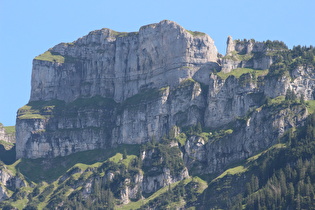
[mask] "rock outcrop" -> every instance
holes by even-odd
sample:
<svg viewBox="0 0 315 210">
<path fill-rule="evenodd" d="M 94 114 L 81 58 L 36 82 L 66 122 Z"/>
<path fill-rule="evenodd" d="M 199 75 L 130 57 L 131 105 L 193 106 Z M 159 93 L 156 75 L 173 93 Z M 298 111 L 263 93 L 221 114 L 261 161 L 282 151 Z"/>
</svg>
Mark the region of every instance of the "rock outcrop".
<svg viewBox="0 0 315 210">
<path fill-rule="evenodd" d="M 67 155 L 77 152 L 101 148 L 109 149 L 121 144 L 140 144 L 151 141 L 160 141 L 171 133 L 174 126 L 179 129 L 177 134 L 199 123 L 203 127 L 217 131 L 235 127 L 219 140 L 214 135 L 206 139 L 190 136 L 183 148 L 185 160 L 188 166 L 199 168 L 205 163 L 203 173 L 213 173 L 221 170 L 230 163 L 244 159 L 274 144 L 289 128 L 302 125 L 308 113 L 305 106 L 270 108 L 270 100 L 284 96 L 289 88 L 299 97 L 303 96 L 305 100 L 314 100 L 315 77 L 312 67 L 298 66 L 288 74 L 273 74 L 260 70 L 269 68 L 274 61 L 275 53 L 285 48 L 274 49 L 268 42 L 256 42 L 252 40 L 236 41 L 229 37 L 226 57 L 218 57 L 216 48 L 212 39 L 206 34 L 188 31 L 172 21 L 163 22 L 142 27 L 135 33 L 122 33 L 107 29 L 94 31 L 72 43 L 61 43 L 33 60 L 33 65 L 31 98 L 29 103 L 18 111 L 17 122 L 17 158 L 48 158 Z M 150 193 L 159 187 L 183 178 L 170 177 L 166 168 L 163 174 L 153 178 L 142 177 L 144 183 L 156 180 L 155 184 L 145 184 L 144 191 Z M 230 75 L 234 68 L 251 68 L 249 72 L 241 75 Z M 283 116 L 289 113 L 295 117 L 288 119 Z M 126 189 L 125 195 L 134 190 Z"/>
<path fill-rule="evenodd" d="M 19 176 L 15 173 L 9 170 L 6 165 L 1 164 L 0 167 L 0 201 L 2 201 L 12 196 L 12 191 L 13 191 L 27 185 L 25 181 Z"/>
<path fill-rule="evenodd" d="M 30 103 L 36 104 L 37 101 L 61 100 L 74 105 L 77 109 L 67 109 L 52 117 L 48 111 L 56 112 L 52 106 L 44 108 L 42 115 L 27 117 L 31 108 L 21 109 L 17 122 L 18 132 L 17 157 L 27 157 L 31 158 L 46 157 L 51 157 L 70 154 L 74 152 L 107 147 L 114 144 L 127 143 L 143 143 L 154 137 L 159 138 L 167 133 L 169 128 L 182 118 L 178 112 L 186 112 L 187 116 L 183 123 L 188 124 L 196 123 L 200 117 L 199 109 L 204 100 L 200 95 L 200 85 L 188 80 L 195 76 L 205 81 L 204 74 L 211 72 L 213 68 L 218 68 L 217 59 L 217 50 L 212 39 L 206 34 L 188 31 L 172 21 L 163 21 L 159 23 L 141 27 L 138 33 L 120 33 L 107 29 L 92 32 L 72 43 L 63 43 L 54 47 L 47 52 L 35 58 L 33 62 L 32 87 Z M 110 105 L 89 108 L 84 105 L 80 107 L 78 100 L 92 97 L 100 97 L 108 100 Z M 190 88 L 183 96 L 181 90 L 186 87 Z M 200 68 L 204 75 L 196 74 Z M 192 101 L 181 105 L 180 101 Z M 170 94 L 170 89 L 174 90 L 174 94 Z"/>
<path fill-rule="evenodd" d="M 6 127 L 6 129 L 0 122 L 0 140 L 11 143 L 15 143 L 15 133 L 14 129 L 15 130 L 13 126 Z"/>
<path fill-rule="evenodd" d="M 217 50 L 212 39 L 206 34 L 195 34 L 186 30 L 174 22 L 166 20 L 157 24 L 153 24 L 141 27 L 139 32 L 131 33 L 124 33 L 118 32 L 108 29 L 103 29 L 94 31 L 72 43 L 62 43 L 52 48 L 47 52 L 35 58 L 33 62 L 31 101 L 57 99 L 69 102 L 81 97 L 92 97 L 97 95 L 108 98 L 112 98 L 117 102 L 121 102 L 145 89 L 152 88 L 159 88 L 170 85 L 174 86 L 180 83 L 181 81 L 192 77 L 201 66 L 207 65 L 216 67 L 217 57 Z"/>
<path fill-rule="evenodd" d="M 237 68 L 245 68 L 262 69 L 267 69 L 272 65 L 273 59 L 272 53 L 269 52 L 273 50 L 271 49 L 263 42 L 257 42 L 254 40 L 242 40 L 244 41 L 237 40 L 233 40 L 231 36 L 229 36 L 227 41 L 227 45 L 226 56 L 222 60 L 222 72 L 227 73 Z"/>
</svg>

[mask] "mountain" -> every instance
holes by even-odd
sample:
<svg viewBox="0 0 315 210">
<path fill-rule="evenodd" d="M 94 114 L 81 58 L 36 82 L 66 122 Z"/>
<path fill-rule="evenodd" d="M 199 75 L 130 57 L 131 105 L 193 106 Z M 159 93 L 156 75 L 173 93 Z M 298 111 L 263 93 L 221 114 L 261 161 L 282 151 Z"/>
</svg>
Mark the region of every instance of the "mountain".
<svg viewBox="0 0 315 210">
<path fill-rule="evenodd" d="M 16 155 L 18 160 L 14 164 L 2 166 L 1 197 L 3 208 L 78 209 L 162 209 L 169 208 L 186 209 L 195 207 L 199 209 L 219 208 L 223 209 L 240 208 L 257 209 L 262 208 L 293 209 L 311 206 L 313 188 L 313 156 L 315 95 L 314 48 L 297 46 L 290 50 L 282 41 L 234 40 L 228 36 L 226 56 L 219 54 L 211 37 L 201 32 L 188 31 L 173 21 L 164 20 L 159 23 L 141 27 L 139 32 L 126 33 L 105 29 L 94 31 L 71 43 L 58 44 L 33 60 L 31 97 L 29 103 L 18 110 L 16 125 Z M 285 190 L 279 190 L 279 184 L 290 180 Z M 290 172 L 303 175 L 282 176 Z M 268 201 L 270 196 L 277 196 L 277 200 Z"/>
</svg>

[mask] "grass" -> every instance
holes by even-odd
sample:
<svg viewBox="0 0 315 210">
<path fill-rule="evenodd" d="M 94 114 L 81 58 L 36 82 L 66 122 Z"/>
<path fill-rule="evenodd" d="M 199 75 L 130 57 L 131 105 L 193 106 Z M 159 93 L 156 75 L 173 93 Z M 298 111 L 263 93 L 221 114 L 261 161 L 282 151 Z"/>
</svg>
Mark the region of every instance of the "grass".
<svg viewBox="0 0 315 210">
<path fill-rule="evenodd" d="M 11 133 L 15 133 L 15 126 L 5 126 L 4 128 L 6 133 L 11 134 Z"/>
<path fill-rule="evenodd" d="M 269 148 L 268 149 L 263 151 L 264 152 L 260 152 L 260 153 L 253 156 L 247 159 L 246 162 L 249 163 L 258 159 L 259 157 L 267 152 L 272 149 L 279 149 L 284 148 L 287 146 L 284 144 L 278 144 L 274 145 Z"/>
<path fill-rule="evenodd" d="M 46 52 L 36 57 L 35 56 L 35 60 L 39 60 L 52 62 L 63 63 L 65 62 L 65 57 L 64 57 L 60 55 L 55 55 L 50 52 L 52 51 L 46 51 Z"/>
<path fill-rule="evenodd" d="M 0 140 L 0 144 L 4 146 L 5 149 L 7 150 L 11 149 L 14 145 L 14 143 L 9 142 L 2 140 Z"/>
<path fill-rule="evenodd" d="M 26 197 L 25 199 L 21 199 L 10 203 L 13 207 L 15 207 L 20 210 L 21 210 L 27 205 L 28 201 L 28 200 Z"/>
<path fill-rule="evenodd" d="M 129 33 L 127 32 L 119 32 L 112 30 L 111 31 L 111 35 L 112 35 L 116 37 L 125 37 L 129 35 Z"/>
<path fill-rule="evenodd" d="M 186 30 L 187 32 L 194 36 L 202 36 L 207 35 L 205 33 L 197 31 Z"/>
<path fill-rule="evenodd" d="M 63 110 L 67 110 L 63 113 L 73 113 L 73 111 L 82 107 L 89 107 L 98 108 L 100 107 L 113 108 L 117 106 L 117 104 L 113 99 L 105 98 L 104 98 L 100 96 L 93 96 L 95 97 L 87 98 L 81 98 L 77 99 L 74 101 L 67 104 L 66 105 L 64 101 L 59 100 L 41 101 L 33 101 L 22 107 L 18 110 L 18 119 L 46 119 L 50 117 L 54 112 L 57 112 Z"/>
<path fill-rule="evenodd" d="M 17 165 L 21 162 L 21 159 L 18 160 L 12 164 L 11 165 L 7 165 L 8 170 L 13 174 L 11 175 L 16 175 L 17 171 L 16 169 Z"/>
<path fill-rule="evenodd" d="M 18 110 L 17 118 L 18 116 L 18 119 L 46 119 L 47 116 L 45 116 L 41 114 L 41 110 L 33 108 L 33 107 L 29 105 L 26 105 L 22 107 Z"/>
<path fill-rule="evenodd" d="M 185 133 L 180 133 L 176 138 L 180 144 L 181 146 L 185 146 L 187 139 L 187 137 Z"/>
<path fill-rule="evenodd" d="M 244 165 L 239 165 L 235 167 L 228 169 L 221 174 L 210 182 L 214 182 L 226 176 L 227 175 L 238 175 L 243 173 L 247 171 L 250 167 L 250 163 L 256 160 L 262 155 L 269 151 L 270 150 L 275 149 L 279 149 L 284 148 L 287 146 L 284 144 L 276 144 L 263 151 L 247 159 L 245 163 L 243 161 Z"/>
<path fill-rule="evenodd" d="M 252 54 L 248 54 L 240 55 L 242 54 L 237 54 L 238 59 L 243 61 L 247 61 L 249 60 L 254 56 Z"/>
<path fill-rule="evenodd" d="M 231 168 L 223 172 L 223 173 L 213 180 L 214 181 L 215 181 L 224 177 L 227 175 L 234 175 L 243 173 L 247 171 L 247 167 L 246 169 L 243 165 L 239 166 L 236 167 L 232 168 Z"/>
<path fill-rule="evenodd" d="M 38 183 L 45 181 L 50 183 L 56 180 L 74 166 L 78 167 L 83 170 L 88 168 L 97 167 L 101 164 L 100 162 L 114 156 L 118 153 L 123 153 L 123 151 L 126 151 L 128 159 L 125 163 L 129 163 L 132 158 L 140 153 L 140 145 L 121 145 L 116 148 L 112 148 L 109 150 L 101 149 L 79 152 L 63 157 L 58 157 L 51 159 L 40 158 L 38 159 L 23 159 L 19 160 L 11 166 L 18 170 L 27 178 L 31 181 Z"/>
<path fill-rule="evenodd" d="M 315 112 L 315 100 L 310 100 L 306 101 L 306 106 L 307 108 L 309 113 L 311 114 Z"/>
<path fill-rule="evenodd" d="M 253 54 L 238 54 L 238 52 L 237 51 L 233 51 L 232 50 L 231 55 L 224 56 L 223 58 L 226 59 L 230 59 L 236 61 L 246 61 L 250 60 L 253 56 Z"/>
<path fill-rule="evenodd" d="M 198 185 L 197 193 L 201 194 L 208 186 L 207 182 L 198 177 L 191 177 L 184 179 L 184 180 L 173 183 L 169 186 L 167 186 L 164 187 L 157 191 L 149 197 L 145 199 L 137 201 L 138 202 L 132 202 L 128 204 L 122 206 L 118 206 L 117 210 L 118 209 L 125 210 L 134 209 L 138 209 L 142 206 L 144 205 L 165 193 L 169 190 L 169 187 L 172 189 L 173 189 L 181 182 L 185 185 L 186 185 L 191 182 L 196 182 L 200 185 Z M 176 205 L 176 203 L 172 203 L 169 207 Z M 180 203 L 183 202 L 185 201 L 180 201 Z"/>
<path fill-rule="evenodd" d="M 137 105 L 143 102 L 148 102 L 156 99 L 160 97 L 163 92 L 168 88 L 166 87 L 158 89 L 150 89 L 146 90 L 128 98 L 123 102 L 122 107 L 131 106 Z"/>
<path fill-rule="evenodd" d="M 269 105 L 278 105 L 282 103 L 284 100 L 285 102 L 285 96 L 278 96 L 278 97 L 271 99 L 269 103 L 271 104 Z"/>
<path fill-rule="evenodd" d="M 193 177 L 193 181 L 194 181 L 199 183 L 199 186 L 197 190 L 197 193 L 201 194 L 208 186 L 207 182 L 203 180 L 197 176 L 195 177 Z"/>
<path fill-rule="evenodd" d="M 230 76 L 232 75 L 236 77 L 237 78 L 238 78 L 242 75 L 247 73 L 256 74 L 257 78 L 259 76 L 263 76 L 268 74 L 268 70 L 256 70 L 248 68 L 239 68 L 235 69 L 228 73 L 220 72 L 217 73 L 217 74 L 220 78 L 225 80 L 226 79 Z"/>
<path fill-rule="evenodd" d="M 123 155 L 120 153 L 116 153 L 115 155 L 109 158 L 109 161 L 111 161 L 115 163 L 119 163 L 119 160 L 120 162 L 123 158 Z"/>
<path fill-rule="evenodd" d="M 46 185 L 43 189 L 43 191 L 41 191 L 41 194 L 46 194 L 45 199 L 45 200 L 39 203 L 37 207 L 39 208 L 37 209 L 44 209 L 44 208 L 48 203 L 51 196 L 52 194 L 53 196 L 54 191 L 57 187 L 57 182 L 55 182 L 50 185 Z"/>
<path fill-rule="evenodd" d="M 127 167 L 129 166 L 130 162 L 136 158 L 138 157 L 134 155 L 127 155 L 127 158 L 126 159 L 122 159 L 121 162 L 123 164 Z"/>
<path fill-rule="evenodd" d="M 120 205 L 117 209 L 123 210 L 138 209 L 142 206 L 146 204 L 150 201 L 158 197 L 162 194 L 168 191 L 169 187 L 172 189 L 177 186 L 180 182 L 180 181 L 173 183 L 170 186 L 166 186 L 157 191 L 149 197 L 143 200 L 140 200 L 136 202 L 132 202 L 128 204 L 121 206 Z M 188 183 L 193 180 L 191 179 L 193 178 L 189 178 L 184 180 L 186 185 Z"/>
<path fill-rule="evenodd" d="M 100 96 L 93 96 L 95 97 L 87 98 L 79 98 L 72 102 L 71 102 L 68 104 L 66 106 L 67 109 L 71 109 L 83 107 L 107 107 L 112 108 L 118 105 L 117 104 L 113 99 L 108 98 L 104 98 Z"/>
</svg>

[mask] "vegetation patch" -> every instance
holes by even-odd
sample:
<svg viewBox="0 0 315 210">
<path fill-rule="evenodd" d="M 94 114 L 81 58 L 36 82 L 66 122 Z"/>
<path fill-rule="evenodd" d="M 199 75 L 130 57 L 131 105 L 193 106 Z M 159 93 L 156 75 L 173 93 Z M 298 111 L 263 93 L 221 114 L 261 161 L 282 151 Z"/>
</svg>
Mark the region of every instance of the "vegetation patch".
<svg viewBox="0 0 315 210">
<path fill-rule="evenodd" d="M 260 156 L 273 149 L 278 149 L 285 148 L 286 146 L 286 144 L 277 144 L 272 146 L 266 150 L 255 155 L 247 159 L 246 162 L 249 163 L 258 159 Z"/>
<path fill-rule="evenodd" d="M 223 172 L 223 173 L 213 180 L 213 181 L 217 181 L 215 180 L 220 179 L 227 175 L 234 175 L 243 173 L 247 171 L 247 167 L 246 169 L 245 167 L 241 165 L 242 166 L 236 166 L 238 167 L 231 168 Z"/>
<path fill-rule="evenodd" d="M 90 98 L 79 98 L 65 105 L 65 108 L 69 110 L 76 109 L 84 107 L 85 108 L 97 108 L 101 107 L 112 108 L 116 107 L 118 105 L 113 99 L 109 98 L 105 98 L 98 95 L 99 96 L 94 96 Z"/>
<path fill-rule="evenodd" d="M 176 137 L 177 141 L 181 144 L 179 145 L 183 147 L 184 146 L 185 146 L 187 139 L 187 137 L 185 133 L 181 133 Z"/>
<path fill-rule="evenodd" d="M 169 142 L 173 140 L 169 139 L 168 139 L 164 139 L 165 144 L 161 143 L 149 142 L 145 145 L 142 145 L 142 151 L 146 150 L 150 150 L 153 151 L 152 157 L 149 161 L 145 161 L 143 162 L 143 166 L 142 168 L 144 172 L 151 176 L 156 175 L 158 175 L 162 173 L 163 168 L 166 168 L 170 170 L 170 174 L 174 176 L 175 175 L 176 176 L 181 173 L 185 166 L 184 165 L 183 160 L 181 157 L 181 152 L 179 148 L 177 147 L 170 147 L 168 143 Z M 157 169 L 159 170 L 154 170 Z"/>
<path fill-rule="evenodd" d="M 61 56 L 63 55 L 54 54 L 50 51 L 46 51 L 46 52 L 36 57 L 35 56 L 35 60 L 39 60 L 52 62 L 63 63 L 65 62 L 65 57 Z"/>
<path fill-rule="evenodd" d="M 111 31 L 111 35 L 112 35 L 116 37 L 125 37 L 129 35 L 129 33 L 127 32 L 119 32 L 112 30 Z"/>
<path fill-rule="evenodd" d="M 163 87 L 165 88 L 155 89 L 149 89 L 139 93 L 126 99 L 122 104 L 123 109 L 125 107 L 126 107 L 138 105 L 141 103 L 147 103 L 154 100 L 158 99 L 167 88 L 168 87 Z"/>
<path fill-rule="evenodd" d="M 15 126 L 4 126 L 5 131 L 7 134 L 11 134 L 15 133 Z"/>
<path fill-rule="evenodd" d="M 7 150 L 9 150 L 13 148 L 15 144 L 13 143 L 2 140 L 0 140 L 0 145 L 2 145 L 6 151 L 4 151 L 2 152 L 7 152 Z M 0 160 L 4 161 L 3 160 L 3 158 L 7 158 L 7 154 L 0 154 Z M 2 151 L 2 148 L 0 146 L 0 151 Z"/>
<path fill-rule="evenodd" d="M 192 181 L 192 178 L 187 178 L 187 179 L 173 183 L 168 186 L 166 186 L 157 191 L 149 197 L 143 200 L 140 200 L 136 202 L 132 202 L 130 203 L 119 207 L 119 209 L 124 210 L 136 209 L 140 209 L 140 207 L 145 205 L 149 202 L 152 201 L 170 190 L 174 189 L 177 185 L 181 183 L 186 184 L 187 184 Z"/>
<path fill-rule="evenodd" d="M 39 183 L 43 181 L 50 183 L 56 180 L 63 174 L 67 172 L 71 167 L 75 166 L 84 168 L 91 167 L 85 165 L 89 165 L 106 160 L 111 157 L 118 153 L 122 153 L 126 150 L 127 155 L 134 155 L 139 156 L 140 149 L 139 145 L 121 145 L 117 148 L 113 148 L 110 150 L 106 150 L 102 149 L 79 152 L 63 157 L 58 157 L 51 159 L 46 159 L 42 158 L 36 159 L 21 159 L 15 167 L 24 175 L 34 182 Z M 79 163 L 82 164 L 75 165 Z"/>
<path fill-rule="evenodd" d="M 249 73 L 256 76 L 256 77 L 263 76 L 267 75 L 268 74 L 268 70 L 256 70 L 248 68 L 238 68 L 231 71 L 232 72 L 226 73 L 222 72 L 222 71 L 217 73 L 217 74 L 220 78 L 225 80 L 226 79 L 230 76 L 232 75 L 237 78 L 240 78 L 241 75 Z"/>
<path fill-rule="evenodd" d="M 110 108 L 110 109 L 114 108 L 118 105 L 113 99 L 105 98 L 99 96 L 95 96 L 90 98 L 79 98 L 74 101 L 67 104 L 63 101 L 59 100 L 41 101 L 32 101 L 27 104 L 19 109 L 17 115 L 18 119 L 45 119 L 49 118 L 56 113 L 71 114 L 75 111 L 81 108 Z"/>
<path fill-rule="evenodd" d="M 315 100 L 310 100 L 306 101 L 306 106 L 307 108 L 309 113 L 311 114 L 315 112 Z"/>
<path fill-rule="evenodd" d="M 179 86 L 176 88 L 183 88 L 194 85 L 196 83 L 197 83 L 194 79 L 190 78 L 189 78 L 187 79 L 186 79 L 180 82 Z"/>
<path fill-rule="evenodd" d="M 49 118 L 52 114 L 54 109 L 63 105 L 65 103 L 62 101 L 56 100 L 53 100 L 49 101 L 33 101 L 22 107 L 18 110 L 17 117 L 19 119 L 44 119 Z"/>
<path fill-rule="evenodd" d="M 196 31 L 186 30 L 187 32 L 194 36 L 205 36 L 206 34 L 202 32 Z"/>
<path fill-rule="evenodd" d="M 187 209 L 194 209 L 199 195 L 208 187 L 207 182 L 198 177 L 191 177 L 165 187 L 158 191 L 158 193 L 155 193 L 151 196 L 143 201 L 142 200 L 142 205 L 136 207 L 142 209 L 172 209 L 176 207 L 187 207 Z"/>
<path fill-rule="evenodd" d="M 235 61 L 247 61 L 253 58 L 254 55 L 252 54 L 243 54 L 236 52 L 238 51 L 234 51 L 230 53 L 232 54 L 231 55 L 227 55 L 222 58 L 225 59 L 229 59 Z"/>
</svg>

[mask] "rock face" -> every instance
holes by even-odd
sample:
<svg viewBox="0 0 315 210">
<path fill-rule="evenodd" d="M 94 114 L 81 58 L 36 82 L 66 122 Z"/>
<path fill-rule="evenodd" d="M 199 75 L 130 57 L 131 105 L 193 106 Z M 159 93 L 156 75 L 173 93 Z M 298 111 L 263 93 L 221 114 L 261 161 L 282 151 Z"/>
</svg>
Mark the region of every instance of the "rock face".
<svg viewBox="0 0 315 210">
<path fill-rule="evenodd" d="M 17 157 L 27 157 L 31 158 L 44 157 L 51 157 L 70 154 L 74 152 L 109 146 L 118 143 L 141 143 L 149 140 L 154 136 L 158 138 L 167 133 L 169 128 L 181 117 L 177 113 L 192 109 L 188 116 L 189 124 L 197 122 L 198 115 L 194 116 L 198 109 L 189 107 L 199 107 L 204 99 L 200 97 L 200 85 L 194 84 L 186 80 L 195 76 L 202 77 L 195 73 L 201 69 L 206 72 L 210 69 L 217 68 L 217 50 L 212 39 L 206 34 L 190 32 L 171 21 L 163 21 L 159 23 L 141 27 L 138 33 L 120 33 L 107 29 L 92 32 L 88 35 L 70 44 L 63 43 L 54 47 L 48 52 L 34 59 L 33 64 L 31 102 L 54 100 L 62 100 L 68 103 L 81 98 L 99 97 L 111 99 L 112 106 L 94 108 L 81 107 L 75 110 L 67 110 L 73 113 L 72 117 L 67 115 L 55 117 L 35 117 L 27 120 L 25 116 L 17 119 L 18 133 Z M 189 89 L 186 95 L 179 95 L 186 84 Z M 192 102 L 178 106 L 178 100 L 188 100 Z M 175 89 L 174 94 L 170 94 L 170 88 Z M 143 102 L 141 97 L 150 98 Z M 169 115 L 175 115 L 173 120 Z M 121 105 L 118 109 L 117 101 Z"/>
<path fill-rule="evenodd" d="M 0 201 L 2 201 L 10 197 L 11 195 L 10 191 L 20 188 L 26 185 L 24 181 L 20 177 L 15 174 L 14 174 L 7 169 L 7 167 L 1 164 L 0 167 Z"/>
<path fill-rule="evenodd" d="M 268 69 L 271 65 L 273 61 L 273 57 L 271 55 L 270 50 L 266 44 L 262 42 L 257 42 L 253 40 L 242 40 L 244 41 L 237 40 L 233 40 L 231 36 L 229 36 L 227 41 L 227 45 L 226 56 L 222 60 L 222 72 L 228 73 L 234 69 L 239 68 L 245 68 L 264 69 Z"/>
<path fill-rule="evenodd" d="M 173 86 L 179 84 L 183 79 L 191 78 L 200 67 L 206 65 L 212 65 L 216 66 L 217 58 L 217 50 L 212 39 L 207 34 L 197 35 L 192 34 L 174 22 L 165 20 L 157 24 L 153 24 L 141 27 L 138 33 L 121 33 L 108 29 L 103 29 L 94 31 L 72 43 L 62 43 L 49 50 L 48 54 L 52 54 L 51 59 L 56 59 L 60 58 L 60 62 L 49 62 L 45 54 L 34 59 L 33 63 L 32 84 L 32 88 L 30 101 L 58 99 L 68 102 L 72 101 L 80 97 L 90 97 L 98 95 L 108 98 L 112 98 L 117 102 L 121 102 L 147 88 L 160 88 L 172 84 Z"/>
<path fill-rule="evenodd" d="M 267 102 L 279 96 L 283 97 L 290 88 L 298 97 L 303 96 L 305 100 L 314 100 L 315 76 L 312 67 L 298 66 L 289 74 L 260 74 L 262 69 L 268 69 L 274 60 L 272 48 L 264 42 L 246 41 L 234 41 L 230 36 L 228 40 L 227 55 L 220 59 L 213 41 L 209 36 L 199 32 L 188 31 L 172 21 L 163 21 L 159 23 L 141 27 L 137 33 L 121 33 L 106 29 L 94 31 L 72 43 L 61 43 L 33 60 L 33 65 L 31 98 L 29 104 L 18 110 L 17 123 L 17 158 L 48 158 L 68 155 L 76 152 L 102 148 L 109 149 L 120 144 L 140 144 L 151 141 L 160 141 L 172 132 L 173 127 L 179 128 L 175 135 L 190 127 L 199 124 L 203 127 L 218 131 L 234 127 L 221 135 L 220 140 L 214 135 L 207 139 L 194 135 L 189 136 L 183 148 L 185 162 L 190 167 L 194 167 L 202 173 L 213 173 L 221 170 L 230 163 L 244 159 L 274 144 L 289 128 L 302 125 L 308 113 L 305 106 L 284 107 L 278 109 Z M 155 177 L 138 176 L 139 182 L 147 183 L 142 186 L 144 192 L 150 193 L 163 186 L 181 179 L 189 174 L 183 171 L 181 177 L 171 177 L 166 167 L 162 173 Z M 233 70 L 240 67 L 252 68 L 252 72 L 237 76 L 221 77 L 219 73 L 228 74 Z M 126 189 L 122 199 L 127 201 L 136 189 Z M 289 113 L 292 118 L 284 118 Z"/>
<path fill-rule="evenodd" d="M 9 133 L 8 131 L 0 122 L 0 140 L 2 140 L 6 142 L 15 143 L 15 131 L 11 131 Z M 9 126 L 12 127 L 14 126 Z"/>
</svg>

